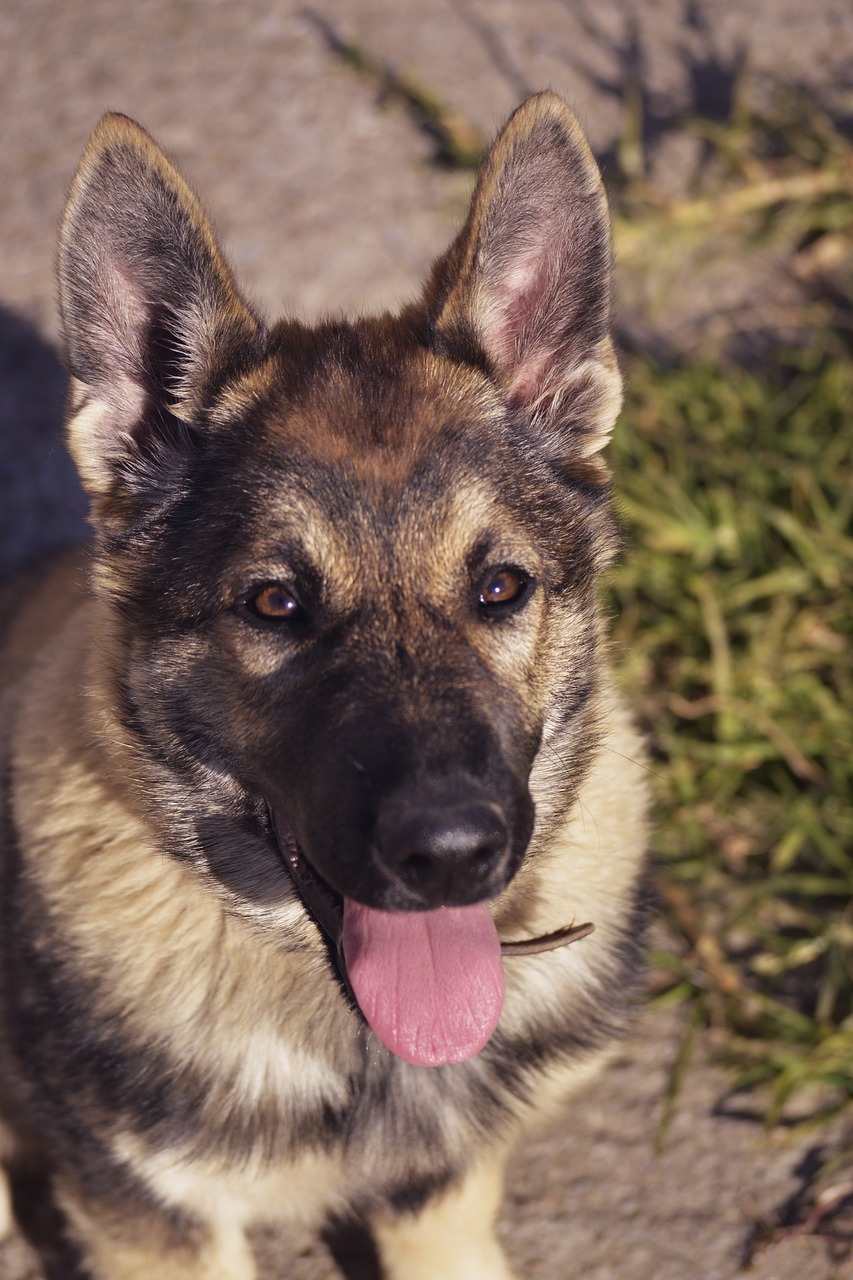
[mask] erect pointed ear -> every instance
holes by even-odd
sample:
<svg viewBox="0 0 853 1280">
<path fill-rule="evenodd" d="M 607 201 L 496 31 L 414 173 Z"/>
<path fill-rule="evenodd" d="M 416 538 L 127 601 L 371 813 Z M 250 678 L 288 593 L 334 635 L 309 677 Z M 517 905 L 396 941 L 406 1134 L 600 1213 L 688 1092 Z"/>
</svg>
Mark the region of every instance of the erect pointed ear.
<svg viewBox="0 0 853 1280">
<path fill-rule="evenodd" d="M 160 484 L 190 452 L 199 417 L 216 386 L 259 358 L 263 340 L 261 326 L 239 294 L 204 211 L 185 181 L 145 130 L 122 115 L 109 114 L 100 121 L 87 146 L 72 185 L 61 230 L 58 267 L 60 307 L 66 362 L 73 381 L 68 431 L 69 445 L 87 490 L 100 499 L 119 489 L 140 492 Z"/>
<path fill-rule="evenodd" d="M 552 456 L 561 461 L 590 455 L 602 447 L 612 429 L 621 404 L 621 385 L 610 336 L 611 235 L 608 208 L 599 170 L 573 113 L 555 93 L 545 92 L 527 100 L 509 119 L 482 166 L 465 225 L 452 247 L 436 265 L 425 295 L 437 348 L 457 359 L 483 361 L 510 401 L 536 431 Z"/>
</svg>

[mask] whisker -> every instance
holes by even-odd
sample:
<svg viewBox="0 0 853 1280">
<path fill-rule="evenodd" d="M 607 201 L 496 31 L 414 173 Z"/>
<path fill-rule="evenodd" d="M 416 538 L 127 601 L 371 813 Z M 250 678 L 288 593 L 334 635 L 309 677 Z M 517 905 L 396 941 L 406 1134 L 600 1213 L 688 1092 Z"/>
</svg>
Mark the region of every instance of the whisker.
<svg viewBox="0 0 853 1280">
<path fill-rule="evenodd" d="M 609 746 L 606 743 L 602 745 L 601 749 L 609 752 L 641 769 L 645 772 L 661 781 L 665 781 L 665 775 L 662 774 L 643 762 L 620 752 Z"/>
<path fill-rule="evenodd" d="M 586 815 L 588 815 L 595 829 L 597 839 L 600 846 L 600 829 L 594 814 L 583 801 L 578 786 L 572 777 L 569 764 L 550 742 L 544 743 L 562 766 L 565 772 L 565 782 L 571 789 L 582 820 L 582 828 L 584 836 L 586 836 Z"/>
</svg>

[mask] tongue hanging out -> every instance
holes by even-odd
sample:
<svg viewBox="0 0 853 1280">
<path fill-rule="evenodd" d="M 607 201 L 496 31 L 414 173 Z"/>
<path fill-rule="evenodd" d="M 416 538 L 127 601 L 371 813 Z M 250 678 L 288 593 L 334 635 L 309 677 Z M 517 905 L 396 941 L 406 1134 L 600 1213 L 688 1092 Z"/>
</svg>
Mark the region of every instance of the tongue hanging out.
<svg viewBox="0 0 853 1280">
<path fill-rule="evenodd" d="M 384 1044 L 399 1057 L 416 1065 L 433 1066 L 464 1061 L 476 1054 L 489 1040 L 499 1020 L 504 996 L 504 979 L 499 940 L 487 903 L 466 907 L 445 907 L 425 912 L 384 912 L 344 899 L 343 948 L 350 985 L 365 1019 Z"/>
</svg>

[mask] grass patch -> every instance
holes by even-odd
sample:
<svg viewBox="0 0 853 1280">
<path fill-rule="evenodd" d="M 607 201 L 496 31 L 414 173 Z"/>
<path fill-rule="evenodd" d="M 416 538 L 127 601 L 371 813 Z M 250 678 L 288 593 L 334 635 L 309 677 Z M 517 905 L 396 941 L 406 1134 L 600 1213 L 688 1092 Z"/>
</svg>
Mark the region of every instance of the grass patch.
<svg viewBox="0 0 853 1280">
<path fill-rule="evenodd" d="M 692 1006 L 684 1042 L 675 1060 L 669 1111 L 701 1025 L 708 1025 L 742 1086 L 763 1086 L 767 1121 L 853 1113 L 853 433 L 853 151 L 847 138 L 815 105 L 789 95 L 768 116 L 751 111 L 742 95 L 728 124 L 687 120 L 684 127 L 708 140 L 694 188 L 682 202 L 668 203 L 628 174 L 616 202 L 616 246 L 623 264 L 662 243 L 675 260 L 702 228 L 712 246 L 715 228 L 740 238 L 745 265 L 756 244 L 783 246 L 789 272 L 802 286 L 796 351 L 781 334 L 756 371 L 701 358 L 680 367 L 662 367 L 639 355 L 626 362 L 627 406 L 613 444 L 618 496 L 631 550 L 609 579 L 621 676 L 647 729 L 656 763 L 658 881 L 670 942 L 652 956 L 655 999 Z"/>
<path fill-rule="evenodd" d="M 674 946 L 654 955 L 658 999 L 694 1002 L 706 1023 L 727 1030 L 728 1054 L 739 1062 L 742 1082 L 773 1082 L 772 1120 L 795 1094 L 820 1086 L 817 1105 L 825 1113 L 853 1105 L 853 728 L 853 610 L 853 359 L 790 354 L 766 377 L 735 368 L 692 367 L 663 370 L 637 358 L 627 370 L 628 406 L 614 443 L 619 502 L 631 542 L 631 554 L 612 574 L 609 585 L 618 614 L 615 638 L 622 675 L 649 732 L 657 767 L 659 883 Z"/>
</svg>

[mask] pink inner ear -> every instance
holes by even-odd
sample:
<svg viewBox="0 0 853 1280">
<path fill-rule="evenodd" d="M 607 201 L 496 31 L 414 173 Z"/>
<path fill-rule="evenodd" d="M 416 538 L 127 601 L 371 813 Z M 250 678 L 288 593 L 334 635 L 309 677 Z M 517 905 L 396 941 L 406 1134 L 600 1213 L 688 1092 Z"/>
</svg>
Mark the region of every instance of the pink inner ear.
<svg viewBox="0 0 853 1280">
<path fill-rule="evenodd" d="M 103 453 L 108 454 L 124 448 L 123 434 L 131 431 L 139 421 L 145 407 L 146 397 L 142 383 L 144 351 L 149 320 L 149 306 L 144 292 L 131 272 L 125 269 L 116 256 L 105 253 L 98 267 L 97 283 L 102 301 L 100 310 L 92 316 L 92 328 L 97 337 L 102 370 L 94 389 L 98 400 L 109 406 L 111 412 L 102 417 L 97 434 Z"/>
<path fill-rule="evenodd" d="M 145 293 L 131 273 L 123 268 L 119 262 L 105 254 L 98 273 L 98 280 L 102 301 L 102 313 L 100 339 L 108 365 L 108 373 L 113 369 L 124 375 L 132 378 L 139 373 L 149 314 L 149 308 Z"/>
<path fill-rule="evenodd" d="M 548 372 L 554 361 L 553 353 L 547 351 L 539 353 L 535 358 L 530 358 L 522 364 L 506 389 L 511 398 L 526 405 L 530 405 L 547 393 Z"/>
<path fill-rule="evenodd" d="M 491 287 L 492 301 L 483 325 L 483 340 L 498 372 L 508 379 L 508 389 L 514 397 L 524 400 L 535 398 L 552 355 L 543 342 L 541 314 L 549 280 L 547 255 L 539 244 L 528 247 L 526 254 L 521 254 L 500 274 Z"/>
</svg>

